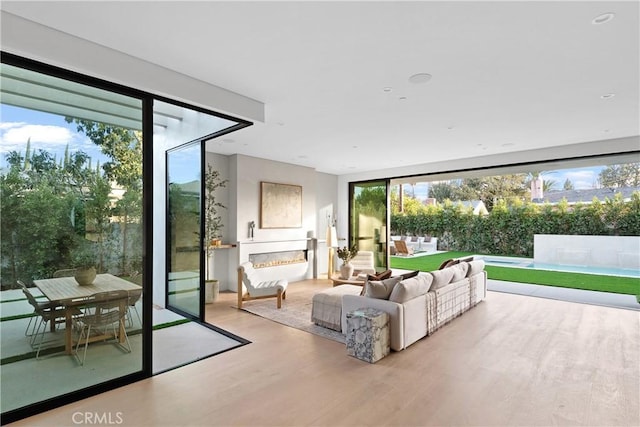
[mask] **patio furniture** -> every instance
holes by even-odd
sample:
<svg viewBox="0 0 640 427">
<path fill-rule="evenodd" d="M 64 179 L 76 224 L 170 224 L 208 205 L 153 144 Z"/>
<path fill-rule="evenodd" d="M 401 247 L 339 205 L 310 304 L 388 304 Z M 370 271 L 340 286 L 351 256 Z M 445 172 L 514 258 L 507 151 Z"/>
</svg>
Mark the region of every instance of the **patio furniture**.
<svg viewBox="0 0 640 427">
<path fill-rule="evenodd" d="M 277 297 L 277 308 L 281 309 L 282 300 L 286 298 L 286 290 L 289 282 L 285 279 L 266 281 L 261 280 L 258 273 L 251 262 L 244 262 L 238 268 L 238 287 L 237 291 L 238 295 L 238 309 L 242 308 L 243 301 L 273 297 Z"/>
<path fill-rule="evenodd" d="M 413 249 L 408 247 L 407 246 L 404 240 L 394 240 L 393 242 L 396 249 L 396 254 L 406 256 L 413 255 Z"/>
<path fill-rule="evenodd" d="M 55 271 L 52 276 L 53 278 L 68 277 L 73 277 L 75 274 L 77 269 L 73 268 L 74 269 L 64 269 Z"/>
<path fill-rule="evenodd" d="M 65 352 L 70 355 L 73 354 L 72 337 L 72 318 L 74 313 L 77 309 L 78 301 L 82 301 L 85 298 L 100 292 L 123 290 L 128 291 L 140 290 L 140 286 L 110 274 L 98 274 L 92 285 L 79 286 L 73 277 L 66 277 L 34 280 L 34 283 L 47 298 L 51 301 L 56 301 L 65 306 Z M 118 336 L 122 344 L 124 341 L 124 330 Z M 125 314 L 128 307 L 126 304 L 123 308 Z M 124 323 L 121 327 L 124 329 Z"/>
<path fill-rule="evenodd" d="M 128 302 L 128 307 L 126 315 L 129 325 L 129 327 L 133 327 L 133 317 L 131 313 L 132 309 L 134 310 L 138 319 L 140 325 L 142 325 L 141 317 L 139 312 L 136 306 L 136 304 L 140 299 L 142 295 L 142 288 L 138 289 L 129 291 Z"/>
<path fill-rule="evenodd" d="M 30 343 L 32 347 L 36 345 L 36 341 L 39 334 L 40 339 L 37 344 L 36 359 L 38 359 L 46 330 L 47 323 L 49 323 L 53 333 L 58 323 L 63 323 L 66 315 L 66 310 L 56 302 L 38 302 L 23 282 L 17 281 L 27 299 L 28 303 L 34 308 L 34 312 L 37 316 L 31 317 L 25 331 L 25 336 L 31 336 Z M 30 334 L 29 329 L 33 320 L 35 320 Z M 42 326 L 42 331 L 39 330 Z"/>
<path fill-rule="evenodd" d="M 83 314 L 75 317 L 75 325 L 80 331 L 78 340 L 74 354 L 82 366 L 85 362 L 88 344 L 89 342 L 102 341 L 113 338 L 117 339 L 116 343 L 130 353 L 131 349 L 130 343 L 124 326 L 124 322 L 130 297 L 128 291 L 124 290 L 117 290 L 97 293 L 82 300 L 79 307 L 82 307 Z M 78 350 L 82 342 L 84 337 L 84 352 L 81 360 L 78 355 Z M 99 333 L 92 337 L 92 331 Z M 122 334 L 127 345 L 124 346 Z M 113 330 L 110 332 L 106 331 L 109 327 Z"/>
</svg>

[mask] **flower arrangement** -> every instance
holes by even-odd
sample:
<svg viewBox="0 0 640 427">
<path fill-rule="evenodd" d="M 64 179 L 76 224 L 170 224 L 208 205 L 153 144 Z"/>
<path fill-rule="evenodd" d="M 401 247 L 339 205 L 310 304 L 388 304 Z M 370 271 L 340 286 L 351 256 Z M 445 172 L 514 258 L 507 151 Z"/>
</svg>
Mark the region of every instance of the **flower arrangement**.
<svg viewBox="0 0 640 427">
<path fill-rule="evenodd" d="M 346 246 L 342 248 L 338 248 L 337 251 L 337 256 L 342 260 L 344 264 L 346 264 L 357 255 L 358 251 L 357 247 L 354 244 L 350 249 Z"/>
</svg>

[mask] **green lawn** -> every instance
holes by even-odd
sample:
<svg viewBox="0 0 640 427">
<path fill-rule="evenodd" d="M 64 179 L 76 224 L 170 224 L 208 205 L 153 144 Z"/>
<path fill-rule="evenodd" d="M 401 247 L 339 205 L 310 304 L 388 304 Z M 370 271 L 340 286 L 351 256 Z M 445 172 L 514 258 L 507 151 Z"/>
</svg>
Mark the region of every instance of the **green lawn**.
<svg viewBox="0 0 640 427">
<path fill-rule="evenodd" d="M 635 295 L 640 294 L 640 278 L 634 278 L 565 272 L 490 266 L 485 266 L 489 279 L 571 288 Z M 405 258 L 391 257 L 391 267 L 401 269 L 412 270 L 429 271 L 437 269 L 444 260 L 472 255 L 472 253 L 451 251 L 437 254 Z"/>
</svg>

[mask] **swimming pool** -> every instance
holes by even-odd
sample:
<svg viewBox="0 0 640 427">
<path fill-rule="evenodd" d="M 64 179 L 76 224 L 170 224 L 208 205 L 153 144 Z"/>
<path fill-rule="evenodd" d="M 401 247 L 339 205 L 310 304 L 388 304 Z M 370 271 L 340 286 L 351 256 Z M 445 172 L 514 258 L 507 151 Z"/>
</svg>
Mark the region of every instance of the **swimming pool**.
<svg viewBox="0 0 640 427">
<path fill-rule="evenodd" d="M 534 260 L 530 258 L 502 257 L 498 256 L 479 255 L 475 255 L 473 259 L 480 259 L 484 260 L 486 265 L 494 266 L 515 268 L 534 269 L 565 272 L 569 272 L 589 274 L 627 277 L 640 278 L 640 270 L 631 268 L 601 267 L 566 265 L 534 262 Z"/>
</svg>

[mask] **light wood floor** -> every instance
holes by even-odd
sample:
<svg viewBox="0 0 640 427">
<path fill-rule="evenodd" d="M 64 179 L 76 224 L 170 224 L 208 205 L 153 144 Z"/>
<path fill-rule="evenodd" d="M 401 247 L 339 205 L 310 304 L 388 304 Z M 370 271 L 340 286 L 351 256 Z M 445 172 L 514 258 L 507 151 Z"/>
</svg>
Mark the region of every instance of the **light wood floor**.
<svg viewBox="0 0 640 427">
<path fill-rule="evenodd" d="M 208 307 L 208 315 L 217 325 L 252 341 L 249 345 L 128 386 L 15 423 L 22 426 L 74 426 L 72 417 L 75 412 L 120 413 L 123 426 L 354 426 L 358 425 L 441 426 L 518 426 L 589 426 L 640 425 L 639 393 L 640 389 L 640 312 L 489 292 L 487 300 L 435 333 L 401 352 L 393 353 L 375 364 L 369 364 L 348 356 L 343 345 L 260 318 L 233 308 L 235 294 L 223 294 L 220 302 Z M 307 281 L 290 285 L 288 293 L 304 287 L 328 287 L 328 281 Z"/>
</svg>

